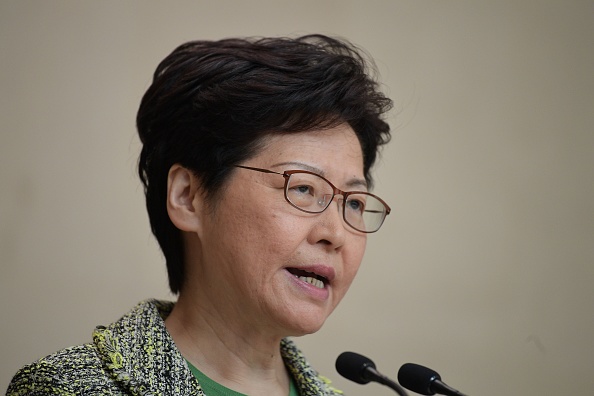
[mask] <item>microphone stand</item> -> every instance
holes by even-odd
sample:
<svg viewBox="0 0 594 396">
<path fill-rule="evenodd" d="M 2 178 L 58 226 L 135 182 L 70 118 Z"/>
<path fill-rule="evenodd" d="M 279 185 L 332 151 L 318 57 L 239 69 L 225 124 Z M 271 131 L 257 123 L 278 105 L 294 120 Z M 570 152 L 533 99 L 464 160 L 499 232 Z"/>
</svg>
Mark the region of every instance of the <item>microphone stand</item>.
<svg viewBox="0 0 594 396">
<path fill-rule="evenodd" d="M 405 390 L 398 384 L 394 381 L 387 377 L 383 375 L 375 369 L 375 367 L 368 366 L 366 369 L 366 376 L 369 375 L 369 379 L 373 381 L 387 386 L 395 391 L 401 396 L 408 396 Z"/>
</svg>

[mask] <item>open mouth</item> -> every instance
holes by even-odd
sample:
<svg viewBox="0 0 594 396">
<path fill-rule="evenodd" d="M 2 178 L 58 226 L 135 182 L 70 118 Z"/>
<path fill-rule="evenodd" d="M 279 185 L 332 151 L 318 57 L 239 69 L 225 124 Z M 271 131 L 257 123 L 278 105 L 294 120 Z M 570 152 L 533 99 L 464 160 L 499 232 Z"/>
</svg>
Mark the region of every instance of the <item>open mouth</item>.
<svg viewBox="0 0 594 396">
<path fill-rule="evenodd" d="M 310 272 L 294 268 L 287 268 L 287 271 L 302 281 L 310 284 L 322 290 L 328 282 L 328 279 L 323 276 Z"/>
</svg>

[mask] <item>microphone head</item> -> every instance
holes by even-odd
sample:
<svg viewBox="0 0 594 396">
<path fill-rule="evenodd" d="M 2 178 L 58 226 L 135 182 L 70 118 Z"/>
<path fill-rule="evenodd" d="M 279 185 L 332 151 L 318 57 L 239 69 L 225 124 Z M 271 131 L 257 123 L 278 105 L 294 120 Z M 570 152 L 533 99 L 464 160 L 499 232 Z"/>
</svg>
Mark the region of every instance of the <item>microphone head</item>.
<svg viewBox="0 0 594 396">
<path fill-rule="evenodd" d="M 375 364 L 368 358 L 362 355 L 352 352 L 344 352 L 338 356 L 335 365 L 337 372 L 342 376 L 354 382 L 361 384 L 368 384 L 372 379 L 368 379 L 367 370 L 370 367 L 374 369 L 376 368 Z"/>
<path fill-rule="evenodd" d="M 432 383 L 436 380 L 441 380 L 440 374 L 426 367 L 412 363 L 406 363 L 399 369 L 398 378 L 399 383 L 404 387 L 414 392 L 424 395 L 433 395 L 437 392 L 432 391 Z"/>
</svg>

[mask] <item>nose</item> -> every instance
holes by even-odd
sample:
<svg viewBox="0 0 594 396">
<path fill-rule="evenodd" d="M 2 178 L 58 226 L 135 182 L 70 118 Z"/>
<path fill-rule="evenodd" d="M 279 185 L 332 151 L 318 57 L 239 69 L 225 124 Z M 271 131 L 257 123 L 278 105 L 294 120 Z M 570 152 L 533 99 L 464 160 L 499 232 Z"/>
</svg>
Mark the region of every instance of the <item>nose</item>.
<svg viewBox="0 0 594 396">
<path fill-rule="evenodd" d="M 322 244 L 326 246 L 330 249 L 334 249 L 339 250 L 344 244 L 348 225 L 344 223 L 342 212 L 342 202 L 343 200 L 341 196 L 335 196 L 333 200 L 324 212 L 312 218 L 314 222 L 308 238 L 309 242 L 313 244 Z M 336 206 L 332 205 L 336 202 Z"/>
</svg>

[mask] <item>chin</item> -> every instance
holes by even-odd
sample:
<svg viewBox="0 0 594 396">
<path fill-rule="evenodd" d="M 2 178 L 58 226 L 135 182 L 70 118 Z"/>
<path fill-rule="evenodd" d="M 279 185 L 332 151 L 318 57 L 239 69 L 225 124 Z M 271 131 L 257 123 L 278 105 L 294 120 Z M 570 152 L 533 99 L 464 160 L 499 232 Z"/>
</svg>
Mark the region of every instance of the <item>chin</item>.
<svg viewBox="0 0 594 396">
<path fill-rule="evenodd" d="M 316 316 L 310 316 L 306 314 L 298 318 L 294 318 L 289 325 L 290 334 L 287 335 L 290 336 L 297 337 L 315 333 L 321 329 L 327 318 L 326 314 L 322 317 Z"/>
</svg>

